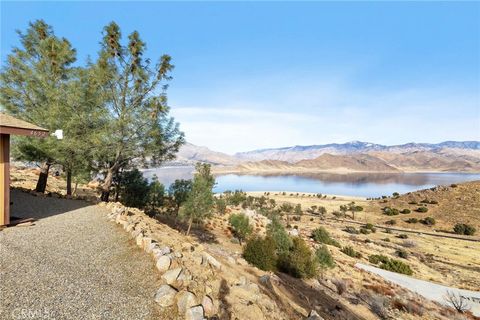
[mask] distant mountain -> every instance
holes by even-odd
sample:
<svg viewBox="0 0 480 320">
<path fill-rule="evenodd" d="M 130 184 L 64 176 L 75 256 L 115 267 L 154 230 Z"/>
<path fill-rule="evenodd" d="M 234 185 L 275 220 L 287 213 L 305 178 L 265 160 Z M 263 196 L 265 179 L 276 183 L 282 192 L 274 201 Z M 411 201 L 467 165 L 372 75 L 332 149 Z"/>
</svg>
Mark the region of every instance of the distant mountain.
<svg viewBox="0 0 480 320">
<path fill-rule="evenodd" d="M 193 165 L 198 162 L 202 162 L 209 163 L 213 165 L 234 165 L 240 162 L 239 160 L 232 156 L 228 155 L 224 153 L 213 151 L 206 147 L 201 146 L 197 146 L 188 142 L 181 147 L 179 151 L 175 160 L 168 164 L 181 165 Z"/>
<path fill-rule="evenodd" d="M 381 152 L 402 153 L 420 151 L 430 151 L 436 153 L 444 152 L 445 153 L 452 153 L 453 149 L 457 155 L 468 154 L 472 152 L 480 154 L 480 141 L 465 141 L 461 142 L 453 141 L 446 141 L 438 144 L 420 143 L 409 143 L 401 145 L 388 146 L 366 142 L 354 141 L 340 144 L 335 143 L 331 144 L 304 146 L 298 146 L 279 148 L 263 149 L 237 153 L 233 156 L 241 160 L 255 161 L 266 160 L 277 160 L 286 161 L 291 163 L 306 159 L 314 159 L 326 153 L 333 155 L 342 155 L 362 153 L 367 154 L 373 152 Z"/>
</svg>

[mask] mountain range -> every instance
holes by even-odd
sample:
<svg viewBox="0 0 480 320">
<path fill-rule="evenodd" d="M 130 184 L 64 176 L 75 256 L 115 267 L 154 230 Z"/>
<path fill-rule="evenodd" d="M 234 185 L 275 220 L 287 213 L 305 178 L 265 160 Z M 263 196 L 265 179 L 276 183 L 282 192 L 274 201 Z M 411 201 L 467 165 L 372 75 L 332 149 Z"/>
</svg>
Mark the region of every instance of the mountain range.
<svg viewBox="0 0 480 320">
<path fill-rule="evenodd" d="M 447 141 L 435 144 L 427 143 L 411 143 L 390 146 L 358 141 L 354 141 L 341 144 L 334 143 L 321 145 L 299 146 L 255 150 L 246 152 L 241 152 L 231 155 L 210 150 L 206 147 L 201 147 L 188 143 L 183 146 L 177 155 L 176 165 L 190 165 L 200 161 L 210 163 L 215 166 L 215 171 L 230 172 L 323 172 L 334 171 L 379 172 L 451 171 L 458 172 L 480 172 L 480 141 Z"/>
</svg>

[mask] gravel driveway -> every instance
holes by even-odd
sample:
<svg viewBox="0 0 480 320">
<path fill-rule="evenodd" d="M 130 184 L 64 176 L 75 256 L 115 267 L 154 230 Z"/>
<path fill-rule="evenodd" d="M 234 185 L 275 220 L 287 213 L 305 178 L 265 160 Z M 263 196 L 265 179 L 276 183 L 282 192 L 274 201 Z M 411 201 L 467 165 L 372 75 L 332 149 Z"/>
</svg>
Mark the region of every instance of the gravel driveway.
<svg viewBox="0 0 480 320">
<path fill-rule="evenodd" d="M 153 295 L 160 285 L 160 279 L 154 269 L 153 261 L 140 250 L 121 228 L 107 221 L 102 208 L 80 201 L 38 197 L 12 190 L 12 215 L 38 218 L 34 226 L 7 228 L 0 232 L 0 319 L 161 319 L 160 310 L 153 300 Z"/>
</svg>

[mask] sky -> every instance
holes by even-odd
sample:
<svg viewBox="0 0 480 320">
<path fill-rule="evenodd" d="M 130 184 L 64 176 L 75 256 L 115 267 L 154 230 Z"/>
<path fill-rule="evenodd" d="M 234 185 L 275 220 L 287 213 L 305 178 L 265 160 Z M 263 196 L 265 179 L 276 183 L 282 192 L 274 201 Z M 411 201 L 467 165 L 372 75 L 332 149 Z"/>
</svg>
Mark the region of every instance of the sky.
<svg viewBox="0 0 480 320">
<path fill-rule="evenodd" d="M 125 37 L 136 29 L 147 44 L 147 57 L 156 60 L 164 53 L 171 55 L 175 67 L 168 94 L 171 111 L 189 142 L 227 153 L 264 148 L 344 142 L 358 140 L 390 145 L 412 142 L 439 142 L 447 140 L 480 140 L 480 2 L 166 2 L 11 2 L 1 1 L 1 55 L 2 65 L 12 48 L 20 43 L 15 30 L 25 30 L 30 20 L 43 19 L 54 28 L 56 34 L 68 39 L 77 50 L 77 64 L 84 64 L 88 56 L 95 59 L 98 51 L 102 28 L 112 20 L 119 24 Z"/>
</svg>

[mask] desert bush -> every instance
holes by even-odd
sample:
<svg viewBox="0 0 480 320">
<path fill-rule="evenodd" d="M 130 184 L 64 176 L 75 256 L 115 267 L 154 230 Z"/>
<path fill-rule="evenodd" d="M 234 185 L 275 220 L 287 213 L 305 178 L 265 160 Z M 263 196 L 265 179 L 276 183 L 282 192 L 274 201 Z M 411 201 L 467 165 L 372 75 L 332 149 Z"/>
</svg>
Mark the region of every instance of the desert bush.
<svg viewBox="0 0 480 320">
<path fill-rule="evenodd" d="M 407 275 L 411 275 L 413 274 L 413 270 L 411 269 L 409 265 L 399 260 L 394 259 L 390 259 L 386 262 L 382 262 L 380 266 L 380 268 L 386 270 L 398 273 Z"/>
<path fill-rule="evenodd" d="M 428 203 L 433 204 L 438 204 L 438 201 L 434 200 L 432 200 Z"/>
<path fill-rule="evenodd" d="M 395 253 L 398 257 L 405 259 L 408 259 L 408 254 L 406 250 L 402 249 L 397 249 Z"/>
<path fill-rule="evenodd" d="M 385 223 L 385 224 L 390 225 L 395 225 L 396 224 L 396 220 L 387 220 Z"/>
<path fill-rule="evenodd" d="M 363 234 L 367 235 L 371 233 L 371 232 L 370 230 L 363 227 L 362 226 L 359 230 L 360 233 Z"/>
<path fill-rule="evenodd" d="M 333 268 L 335 265 L 334 259 L 328 249 L 324 244 L 315 251 L 315 255 L 318 262 L 320 268 L 323 269 Z"/>
<path fill-rule="evenodd" d="M 408 223 L 417 223 L 420 221 L 416 218 L 410 218 L 405 221 Z"/>
<path fill-rule="evenodd" d="M 356 258 L 360 258 L 361 256 L 361 254 L 353 249 L 351 246 L 344 246 L 340 251 L 345 254 L 351 257 Z"/>
<path fill-rule="evenodd" d="M 403 214 L 407 214 L 411 213 L 411 210 L 410 209 L 403 209 L 403 210 L 399 212 Z"/>
<path fill-rule="evenodd" d="M 404 300 L 399 298 L 395 298 L 391 303 L 392 308 L 396 309 L 400 311 L 404 312 L 418 316 L 423 316 L 424 312 L 424 308 L 418 303 L 414 301 L 408 300 Z"/>
<path fill-rule="evenodd" d="M 370 239 L 366 238 L 364 242 L 367 243 L 371 243 L 372 241 Z"/>
<path fill-rule="evenodd" d="M 254 237 L 249 240 L 244 248 L 243 255 L 246 261 L 262 270 L 268 271 L 275 270 L 276 264 L 275 244 L 274 240 L 270 237 L 262 238 L 258 237 Z"/>
<path fill-rule="evenodd" d="M 467 224 L 463 224 L 459 223 L 454 226 L 454 229 L 453 229 L 456 234 L 465 235 L 474 235 L 476 231 L 476 229 L 471 225 Z"/>
<path fill-rule="evenodd" d="M 384 297 L 388 297 L 387 296 L 391 297 L 395 296 L 395 291 L 390 287 L 386 285 L 378 284 L 365 284 L 364 287 Z"/>
<path fill-rule="evenodd" d="M 336 278 L 338 279 L 333 279 L 332 282 L 335 286 L 338 294 L 341 295 L 343 295 L 344 291 L 345 293 L 347 288 L 346 282 L 342 279 L 340 279 Z"/>
<path fill-rule="evenodd" d="M 322 243 L 335 246 L 340 247 L 340 245 L 336 240 L 332 239 L 327 230 L 323 227 L 320 227 L 314 230 L 313 231 L 311 237 L 318 243 Z"/>
<path fill-rule="evenodd" d="M 242 213 L 238 214 L 234 214 L 230 216 L 229 221 L 235 235 L 239 240 L 240 244 L 252 233 L 253 229 L 249 222 L 249 219 L 245 214 Z"/>
<path fill-rule="evenodd" d="M 374 233 L 375 231 L 376 233 L 376 229 L 373 224 L 369 223 L 367 223 L 364 227 L 364 228 L 369 230 Z"/>
<path fill-rule="evenodd" d="M 369 258 L 369 262 L 375 264 L 377 264 L 381 262 L 385 263 L 390 259 L 387 256 L 383 255 L 378 255 L 374 254 L 376 255 L 370 255 Z"/>
<path fill-rule="evenodd" d="M 428 225 L 430 226 L 435 225 L 436 222 L 434 218 L 430 217 L 427 217 L 419 221 L 423 224 Z"/>
<path fill-rule="evenodd" d="M 217 198 L 216 197 L 215 204 L 217 211 L 220 215 L 224 215 L 226 212 L 226 208 L 227 208 L 225 199 L 221 198 Z"/>
<path fill-rule="evenodd" d="M 381 239 L 386 242 L 390 242 L 391 241 L 390 238 L 383 238 L 385 239 Z"/>
<path fill-rule="evenodd" d="M 451 184 L 450 186 L 451 188 L 455 188 L 459 186 L 456 184 Z"/>
<path fill-rule="evenodd" d="M 244 202 L 247 198 L 246 193 L 241 190 L 236 190 L 234 191 L 235 192 L 227 191 L 224 193 L 226 198 L 227 204 L 235 206 L 237 206 Z"/>
<path fill-rule="evenodd" d="M 394 198 L 398 198 L 400 194 L 397 192 L 393 192 L 392 195 Z"/>
<path fill-rule="evenodd" d="M 311 251 L 305 241 L 299 237 L 294 237 L 292 242 L 292 246 L 287 254 L 282 254 L 279 258 L 277 264 L 280 270 L 293 276 L 299 278 L 310 278 L 316 275 L 317 271 L 318 263 L 316 257 L 314 257 Z"/>
<path fill-rule="evenodd" d="M 416 205 L 419 204 L 415 201 L 411 201 L 409 202 L 408 203 L 408 204 L 412 205 Z"/>
<path fill-rule="evenodd" d="M 279 255 L 285 253 L 287 253 L 292 245 L 292 241 L 285 229 L 279 220 L 275 215 L 271 220 L 271 223 L 267 225 L 267 236 L 272 238 L 274 240 L 276 253 Z"/>
<path fill-rule="evenodd" d="M 388 215 L 386 216 L 391 216 L 398 215 L 399 213 L 398 209 L 388 207 L 384 207 L 383 210 L 383 214 Z"/>
<path fill-rule="evenodd" d="M 419 207 L 415 210 L 418 212 L 423 213 L 428 212 L 428 208 L 423 206 Z"/>
<path fill-rule="evenodd" d="M 359 234 L 359 232 L 355 227 L 351 226 L 348 226 L 344 228 L 343 231 L 344 231 L 351 234 Z"/>
<path fill-rule="evenodd" d="M 383 297 L 381 297 L 375 296 L 377 297 L 373 297 L 371 302 L 370 303 L 370 310 L 375 314 L 381 319 L 389 319 L 389 316 L 387 310 L 388 300 Z"/>
<path fill-rule="evenodd" d="M 406 234 L 399 234 L 397 237 L 401 239 L 408 239 L 408 235 Z"/>
</svg>

